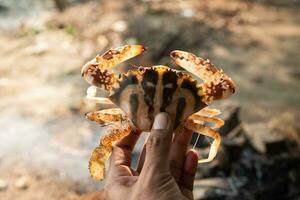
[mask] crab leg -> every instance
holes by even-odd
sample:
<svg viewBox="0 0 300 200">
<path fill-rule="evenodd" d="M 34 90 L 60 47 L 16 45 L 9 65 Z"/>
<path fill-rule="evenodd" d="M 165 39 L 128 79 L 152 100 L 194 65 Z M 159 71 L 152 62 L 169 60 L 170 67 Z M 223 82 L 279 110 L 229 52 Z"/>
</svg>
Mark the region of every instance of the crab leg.
<svg viewBox="0 0 300 200">
<path fill-rule="evenodd" d="M 109 105 L 114 105 L 112 101 L 108 98 L 102 97 L 88 97 L 86 98 L 95 102 L 95 103 Z"/>
<path fill-rule="evenodd" d="M 210 117 L 201 115 L 201 114 L 196 113 L 192 115 L 188 118 L 190 119 L 199 121 L 203 122 L 207 122 L 212 123 L 214 124 L 213 128 L 218 128 L 224 125 L 224 121 L 222 119 L 214 117 Z"/>
<path fill-rule="evenodd" d="M 89 163 L 89 168 L 91 176 L 97 180 L 103 180 L 105 176 L 105 163 L 106 161 L 109 157 L 112 151 L 113 147 L 113 143 L 119 140 L 120 140 L 130 134 L 133 128 L 129 125 L 122 128 L 111 129 L 108 133 L 108 134 L 104 136 L 101 138 L 99 146 L 94 149 L 91 155 Z"/>
<path fill-rule="evenodd" d="M 211 145 L 210 151 L 207 159 L 198 160 L 198 163 L 204 163 L 212 161 L 215 157 L 219 148 L 221 142 L 221 138 L 218 132 L 210 128 L 196 122 L 190 119 L 187 119 L 184 125 L 185 127 L 186 128 L 199 134 L 202 134 L 210 137 L 214 139 L 213 143 Z"/>
<path fill-rule="evenodd" d="M 229 96 L 235 92 L 235 86 L 231 78 L 224 74 L 222 70 L 217 69 L 209 60 L 205 60 L 196 56 L 191 53 L 183 51 L 176 50 L 171 52 L 170 56 L 175 62 L 177 64 L 205 81 L 201 86 L 202 89 L 200 91 L 202 97 L 203 95 L 203 101 L 207 103 L 213 102 L 211 101 L 225 98 Z"/>
<path fill-rule="evenodd" d="M 102 89 L 110 91 L 117 80 L 117 76 L 110 69 L 114 67 L 118 64 L 138 55 L 145 51 L 147 49 L 141 45 L 128 45 L 114 49 L 109 50 L 105 52 L 105 53 L 101 55 L 97 55 L 94 59 L 86 63 L 82 69 L 82 75 L 85 80 L 89 83 Z"/>
<path fill-rule="evenodd" d="M 134 127 L 131 122 L 124 117 L 122 110 L 117 108 L 115 109 L 108 109 L 100 111 L 87 114 L 87 118 L 93 121 L 95 121 L 102 125 L 111 123 L 112 124 L 119 122 L 120 126 L 109 130 L 107 135 L 106 135 L 101 138 L 99 146 L 94 149 L 91 155 L 89 163 L 89 168 L 91 176 L 97 180 L 103 180 L 105 175 L 105 162 L 109 157 L 112 151 L 113 147 L 113 143 L 123 138 L 131 133 L 131 131 L 134 131 Z"/>
<path fill-rule="evenodd" d="M 101 125 L 105 125 L 113 123 L 115 124 L 117 123 L 119 124 L 127 120 L 126 119 L 124 112 L 121 109 L 117 108 L 112 108 L 110 109 L 106 109 L 99 111 L 87 113 L 86 116 L 89 120 L 94 121 L 100 124 Z"/>
<path fill-rule="evenodd" d="M 207 116 L 213 116 L 220 115 L 221 113 L 221 111 L 217 109 L 214 109 L 206 107 L 202 109 L 198 112 L 196 113 L 199 114 Z"/>
</svg>

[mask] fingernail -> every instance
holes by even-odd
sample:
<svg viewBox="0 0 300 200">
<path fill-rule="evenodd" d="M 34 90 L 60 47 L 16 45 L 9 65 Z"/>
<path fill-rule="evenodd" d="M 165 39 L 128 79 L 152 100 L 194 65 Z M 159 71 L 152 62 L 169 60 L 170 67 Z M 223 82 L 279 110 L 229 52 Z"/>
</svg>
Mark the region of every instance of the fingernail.
<svg viewBox="0 0 300 200">
<path fill-rule="evenodd" d="M 153 125 L 153 129 L 164 129 L 168 128 L 169 118 L 168 114 L 166 113 L 160 113 L 156 115 Z"/>
</svg>

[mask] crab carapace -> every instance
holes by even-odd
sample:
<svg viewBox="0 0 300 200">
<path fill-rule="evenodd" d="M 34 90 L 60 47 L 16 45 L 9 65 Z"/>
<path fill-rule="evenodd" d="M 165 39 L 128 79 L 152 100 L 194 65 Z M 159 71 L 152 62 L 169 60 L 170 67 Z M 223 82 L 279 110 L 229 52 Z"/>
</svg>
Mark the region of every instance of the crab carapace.
<svg viewBox="0 0 300 200">
<path fill-rule="evenodd" d="M 215 116 L 221 113 L 219 110 L 207 108 L 207 105 L 215 100 L 226 98 L 235 92 L 235 85 L 231 78 L 218 69 L 209 61 L 198 57 L 191 53 L 177 50 L 170 53 L 172 60 L 181 67 L 203 80 L 203 82 L 199 82 L 186 73 L 161 65 L 146 67 L 137 67 L 121 74 L 114 74 L 112 69 L 118 64 L 142 53 L 147 49 L 141 45 L 127 45 L 114 49 L 108 50 L 103 55 L 98 55 L 92 60 L 85 64 L 82 70 L 82 75 L 84 79 L 92 85 L 89 91 L 93 91 L 98 88 L 105 90 L 109 93 L 107 98 L 91 96 L 90 92 L 88 96 L 101 103 L 111 103 L 118 107 L 89 113 L 86 115 L 88 119 L 95 121 L 102 125 L 109 125 L 110 127 L 107 134 L 102 137 L 99 145 L 92 153 L 89 164 L 89 168 L 91 176 L 98 180 L 103 180 L 105 172 L 105 162 L 109 157 L 113 147 L 113 143 L 136 131 L 150 131 L 155 115 L 161 112 L 167 112 L 171 117 L 175 134 L 183 128 L 185 128 L 197 133 L 213 138 L 208 158 L 197 161 L 203 163 L 211 161 L 216 156 L 221 140 L 219 133 L 213 129 L 223 126 L 224 122 Z M 214 123 L 214 127 L 205 126 L 204 122 Z"/>
</svg>

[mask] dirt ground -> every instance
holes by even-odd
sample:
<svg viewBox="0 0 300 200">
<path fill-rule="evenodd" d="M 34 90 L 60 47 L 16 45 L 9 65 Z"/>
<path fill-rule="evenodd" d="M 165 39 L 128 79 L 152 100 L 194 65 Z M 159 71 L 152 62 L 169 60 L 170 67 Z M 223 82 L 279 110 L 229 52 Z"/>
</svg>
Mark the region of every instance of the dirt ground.
<svg viewBox="0 0 300 200">
<path fill-rule="evenodd" d="M 81 78 L 80 69 L 87 60 L 109 48 L 131 43 L 145 44 L 148 48 L 148 53 L 130 61 L 126 65 L 136 65 L 167 64 L 173 66 L 168 56 L 170 51 L 176 49 L 186 50 L 210 59 L 214 63 L 224 69 L 236 82 L 238 87 L 237 92 L 230 100 L 241 105 L 241 118 L 246 122 L 263 122 L 283 114 L 299 115 L 300 105 L 300 56 L 300 6 L 299 1 L 285 1 L 273 0 L 257 1 L 253 0 L 179 1 L 155 1 L 137 0 L 115 1 L 103 0 L 101 1 L 83 1 L 86 3 L 73 3 L 63 12 L 56 11 L 52 1 L 15 1 L 16 7 L 9 1 L 0 2 L 0 111 L 0 193 L 1 199 L 11 200 L 58 199 L 94 191 L 103 185 L 94 182 L 88 175 L 87 165 L 90 152 L 97 143 L 98 138 L 105 130 L 85 120 L 84 113 L 97 108 L 84 100 L 85 91 L 88 86 Z M 219 102 L 212 105 L 218 108 Z M 138 153 L 142 140 L 136 150 Z M 124 70 L 124 64 L 120 71 Z"/>
</svg>

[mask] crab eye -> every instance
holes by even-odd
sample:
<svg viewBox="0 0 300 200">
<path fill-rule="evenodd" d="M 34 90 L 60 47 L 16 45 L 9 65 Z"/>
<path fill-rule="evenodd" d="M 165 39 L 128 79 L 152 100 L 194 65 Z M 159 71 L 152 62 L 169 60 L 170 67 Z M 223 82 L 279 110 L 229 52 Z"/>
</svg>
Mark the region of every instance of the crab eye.
<svg viewBox="0 0 300 200">
<path fill-rule="evenodd" d="M 164 88 L 173 89 L 173 84 L 171 83 L 167 83 L 169 84 L 164 85 Z"/>
<path fill-rule="evenodd" d="M 148 87 L 155 88 L 155 84 L 151 82 L 147 81 L 149 82 L 146 82 L 146 86 Z"/>
</svg>

